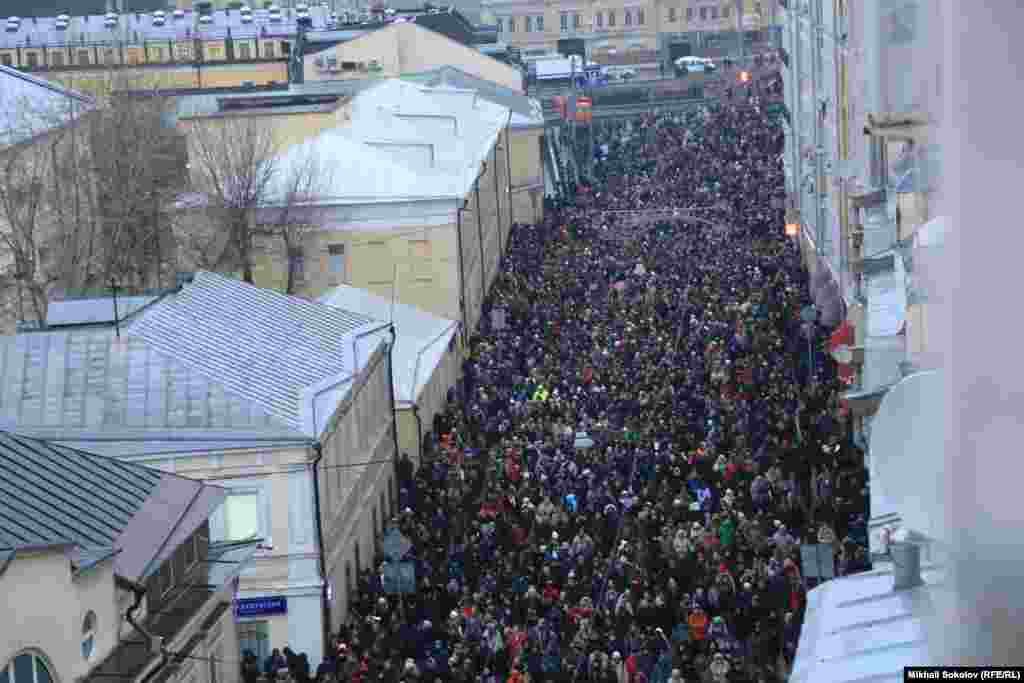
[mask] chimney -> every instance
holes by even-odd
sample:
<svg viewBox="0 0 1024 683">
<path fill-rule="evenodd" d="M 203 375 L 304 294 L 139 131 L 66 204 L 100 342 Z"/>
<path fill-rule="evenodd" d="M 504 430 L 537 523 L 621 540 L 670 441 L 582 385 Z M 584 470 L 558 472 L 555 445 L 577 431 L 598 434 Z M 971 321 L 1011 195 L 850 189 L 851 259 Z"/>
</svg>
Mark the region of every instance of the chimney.
<svg viewBox="0 0 1024 683">
<path fill-rule="evenodd" d="M 897 542 L 889 546 L 893 564 L 894 590 L 904 590 L 914 588 L 923 584 L 920 567 L 920 546 L 911 542 Z"/>
</svg>

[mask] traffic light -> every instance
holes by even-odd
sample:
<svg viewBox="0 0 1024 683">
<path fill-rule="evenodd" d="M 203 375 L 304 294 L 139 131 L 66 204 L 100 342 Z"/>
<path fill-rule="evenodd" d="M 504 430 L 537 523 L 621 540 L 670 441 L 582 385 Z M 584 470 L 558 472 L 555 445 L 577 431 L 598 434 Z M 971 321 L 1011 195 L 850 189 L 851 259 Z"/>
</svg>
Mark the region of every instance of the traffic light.
<svg viewBox="0 0 1024 683">
<path fill-rule="evenodd" d="M 751 77 L 749 72 L 745 71 L 742 71 L 739 76 L 739 80 L 743 83 L 748 83 Z"/>
</svg>

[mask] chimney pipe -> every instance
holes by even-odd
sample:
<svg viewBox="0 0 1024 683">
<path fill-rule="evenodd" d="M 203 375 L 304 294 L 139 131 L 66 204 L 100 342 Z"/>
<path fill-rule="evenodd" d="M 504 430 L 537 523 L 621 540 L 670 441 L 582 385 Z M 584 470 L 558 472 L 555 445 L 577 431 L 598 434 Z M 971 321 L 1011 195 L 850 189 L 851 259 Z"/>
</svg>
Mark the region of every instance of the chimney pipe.
<svg viewBox="0 0 1024 683">
<path fill-rule="evenodd" d="M 893 564 L 894 584 L 894 590 L 902 590 L 914 588 L 923 584 L 920 567 L 920 548 L 917 544 L 909 542 L 901 542 L 891 544 L 890 549 Z"/>
</svg>

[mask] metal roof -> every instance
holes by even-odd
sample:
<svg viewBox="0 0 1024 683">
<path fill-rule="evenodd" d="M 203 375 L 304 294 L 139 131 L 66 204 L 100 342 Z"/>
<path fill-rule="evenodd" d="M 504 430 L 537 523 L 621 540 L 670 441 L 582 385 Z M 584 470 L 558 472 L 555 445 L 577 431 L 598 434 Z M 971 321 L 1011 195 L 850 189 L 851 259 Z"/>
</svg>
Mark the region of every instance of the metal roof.
<svg viewBox="0 0 1024 683">
<path fill-rule="evenodd" d="M 337 383 L 356 373 L 352 336 L 372 326 L 369 318 L 256 287 L 209 272 L 199 272 L 193 281 L 146 311 L 129 327 L 130 335 L 157 352 L 171 356 L 197 374 L 216 382 L 260 409 L 274 421 L 315 439 L 319 435 L 314 428 L 310 402 L 322 383 Z"/>
<path fill-rule="evenodd" d="M 144 578 L 163 562 L 224 500 L 225 490 L 163 472 L 5 432 L 0 432 L 0 549 L 11 550 L 67 544 L 75 546 L 72 556 L 82 569 L 115 554 L 115 573 L 133 580 Z"/>
<path fill-rule="evenodd" d="M 892 573 L 885 569 L 831 580 L 809 592 L 806 612 L 796 656 L 789 679 L 790 683 L 883 683 L 903 681 L 903 667 L 928 665 L 930 659 L 928 643 L 931 632 L 930 620 L 935 613 L 939 592 L 944 590 L 945 573 L 941 569 L 922 567 L 922 574 L 925 584 L 915 589 L 894 590 Z"/>
<path fill-rule="evenodd" d="M 106 298 L 70 299 L 50 302 L 47 309 L 46 327 L 77 325 L 111 323 L 115 322 L 115 307 L 113 297 Z M 118 298 L 116 304 L 118 320 L 123 320 L 148 305 L 157 300 L 157 296 L 128 296 Z"/>
<path fill-rule="evenodd" d="M 389 321 L 394 324 L 396 336 L 392 359 L 393 367 L 393 381 L 396 400 L 408 403 L 416 402 L 438 366 L 458 328 L 457 322 L 428 313 L 410 305 L 394 302 L 354 287 L 343 285 L 331 290 L 318 299 L 320 303 L 374 318 L 381 321 Z M 384 330 L 379 333 L 383 337 L 390 333 Z"/>
<path fill-rule="evenodd" d="M 172 442 L 274 443 L 307 441 L 318 436 L 311 413 L 333 410 L 325 401 L 342 399 L 320 385 L 336 386 L 355 371 L 352 335 L 372 321 L 368 319 L 208 273 L 198 273 L 191 283 L 148 307 L 121 328 L 120 339 L 112 327 L 78 327 L 0 337 L 0 427 L 37 437 L 89 445 L 90 450 L 102 452 L 107 445 L 116 450 L 119 442 Z"/>
<path fill-rule="evenodd" d="M 466 195 L 507 120 L 508 109 L 480 98 L 473 91 L 442 87 L 433 88 L 397 79 L 385 79 L 360 92 L 351 103 L 351 121 L 347 126 L 329 130 L 284 152 L 280 158 L 279 182 L 286 182 L 292 166 L 304 166 L 311 154 L 324 159 L 325 185 L 314 203 L 318 206 L 432 199 L 458 199 Z"/>
<path fill-rule="evenodd" d="M 26 140 L 68 123 L 90 107 L 92 102 L 89 98 L 50 82 L 4 66 L 0 66 L 0 147 Z"/>
</svg>

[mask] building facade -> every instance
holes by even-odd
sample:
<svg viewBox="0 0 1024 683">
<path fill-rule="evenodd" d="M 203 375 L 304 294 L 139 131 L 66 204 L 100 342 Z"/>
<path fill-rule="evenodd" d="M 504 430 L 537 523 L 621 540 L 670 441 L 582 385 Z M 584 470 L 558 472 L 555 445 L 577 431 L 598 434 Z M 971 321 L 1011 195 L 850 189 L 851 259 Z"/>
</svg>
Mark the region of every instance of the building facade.
<svg viewBox="0 0 1024 683">
<path fill-rule="evenodd" d="M 0 504 L 0 582 L 10 627 L 0 631 L 0 681 L 15 683 L 26 681 L 101 681 L 113 676 L 129 681 L 238 681 L 239 669 L 222 661 L 238 649 L 232 604 L 234 582 L 256 549 L 258 540 L 224 544 L 210 540 L 209 517 L 225 503 L 225 490 L 163 472 L 3 432 L 0 436 L 4 496 Z"/>
<path fill-rule="evenodd" d="M 309 655 L 311 663 L 321 661 L 329 624 L 344 617 L 349 586 L 326 579 L 326 557 L 349 556 L 358 568 L 372 559 L 373 528 L 382 526 L 397 499 L 392 462 L 396 452 L 388 344 L 377 335 L 383 325 L 361 316 L 270 292 L 211 273 L 200 273 L 179 289 L 143 303 L 124 318 L 116 321 L 111 299 L 66 302 L 53 308 L 54 318 L 44 330 L 4 338 L 2 354 L 23 386 L 47 387 L 64 397 L 59 403 L 33 403 L 33 393 L 3 396 L 0 412 L 4 425 L 72 447 L 99 451 L 108 456 L 217 484 L 227 491 L 224 505 L 209 517 L 209 536 L 220 543 L 260 537 L 262 545 L 241 577 L 237 592 L 241 647 L 261 654 L 285 645 Z M 329 535 L 339 524 L 349 531 Z"/>
<path fill-rule="evenodd" d="M 575 39 L 584 41 L 588 57 L 601 63 L 618 64 L 660 63 L 669 59 L 668 46 L 673 43 L 685 44 L 693 54 L 732 49 L 736 39 L 727 37 L 740 27 L 753 40 L 779 22 L 780 14 L 774 0 L 626 0 L 585 3 L 568 0 L 553 3 L 530 0 L 483 0 L 484 17 L 498 26 L 499 40 L 520 48 L 525 57 L 557 53 L 560 41 Z"/>
<path fill-rule="evenodd" d="M 929 267 L 944 244 L 946 222 L 939 209 L 942 152 L 938 137 L 943 59 L 938 41 L 942 33 L 937 9 L 917 2 L 891 3 L 879 0 L 864 3 L 811 1 L 786 3 L 783 64 L 788 120 L 785 162 L 791 213 L 800 224 L 800 243 L 812 279 L 811 290 L 820 309 L 829 309 L 830 326 L 845 319 L 842 364 L 849 386 L 843 403 L 853 424 L 854 438 L 866 452 L 870 467 L 872 420 L 887 392 L 909 374 L 936 366 L 937 360 L 929 341 L 929 300 L 935 287 L 928 285 Z M 875 537 L 885 520 L 872 521 Z"/>
</svg>

